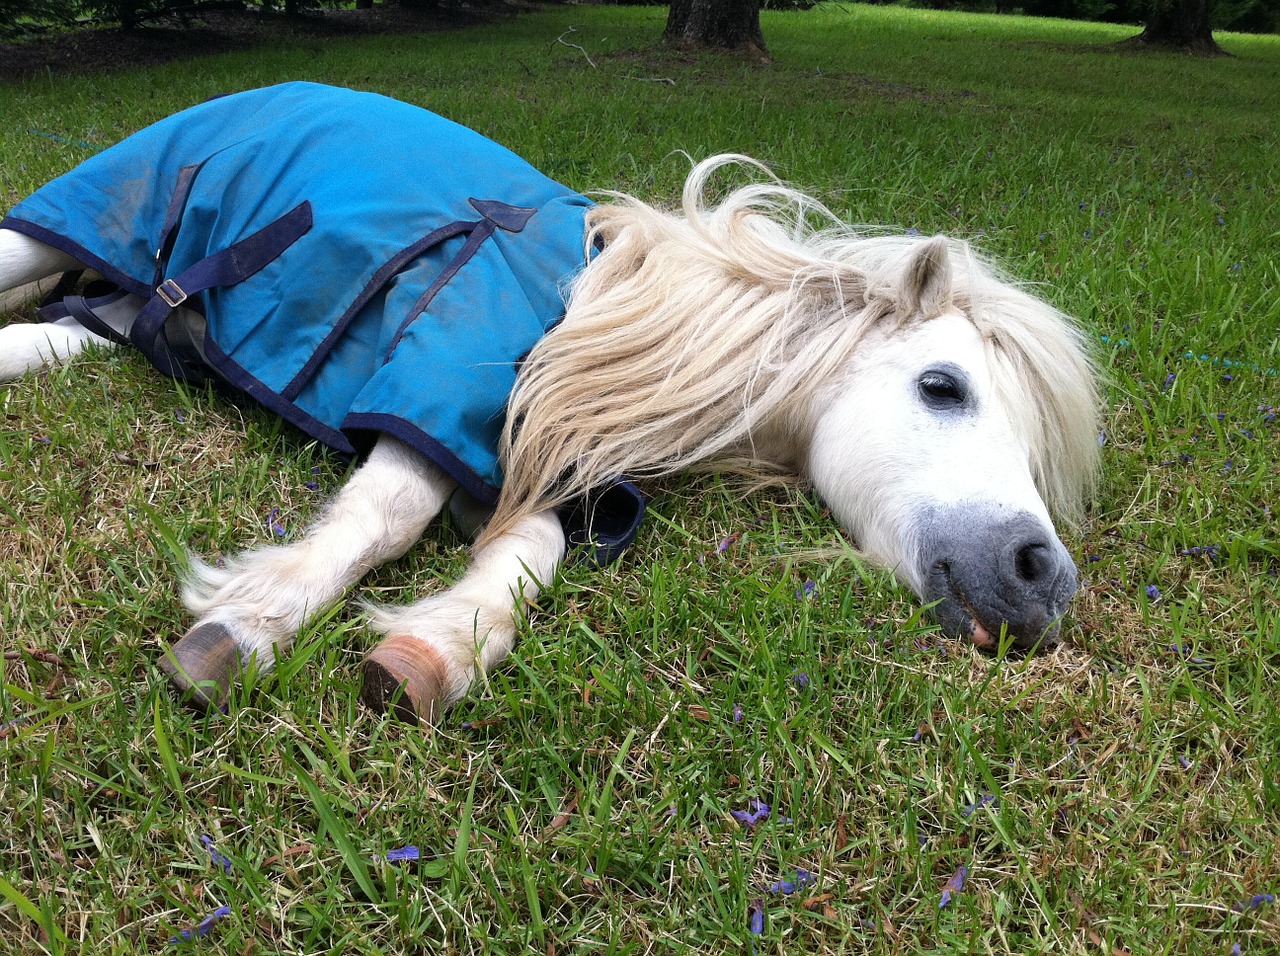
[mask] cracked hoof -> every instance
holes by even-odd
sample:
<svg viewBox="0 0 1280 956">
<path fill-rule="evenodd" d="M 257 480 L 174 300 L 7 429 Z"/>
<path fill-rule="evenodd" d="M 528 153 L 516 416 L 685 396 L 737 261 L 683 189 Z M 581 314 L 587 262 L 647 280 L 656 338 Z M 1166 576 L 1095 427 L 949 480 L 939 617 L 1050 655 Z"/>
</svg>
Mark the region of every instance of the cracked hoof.
<svg viewBox="0 0 1280 956">
<path fill-rule="evenodd" d="M 241 664 L 240 653 L 231 631 L 223 624 L 211 622 L 195 626 L 167 651 L 158 664 L 179 692 L 184 702 L 200 710 L 220 709 L 226 699 L 233 679 Z"/>
<path fill-rule="evenodd" d="M 364 683 L 361 692 L 361 700 L 375 712 L 384 713 L 393 710 L 395 715 L 406 722 L 434 724 L 444 713 L 445 665 L 436 651 L 423 641 L 407 635 L 393 635 L 384 640 L 366 656 L 363 666 Z"/>
</svg>

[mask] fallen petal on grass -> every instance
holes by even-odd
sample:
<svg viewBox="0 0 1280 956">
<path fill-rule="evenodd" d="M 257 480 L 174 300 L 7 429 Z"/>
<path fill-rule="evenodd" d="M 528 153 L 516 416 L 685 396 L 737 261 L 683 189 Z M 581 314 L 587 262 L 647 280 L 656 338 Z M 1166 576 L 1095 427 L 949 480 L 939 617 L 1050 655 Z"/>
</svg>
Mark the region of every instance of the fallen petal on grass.
<svg viewBox="0 0 1280 956">
<path fill-rule="evenodd" d="M 420 849 L 416 846 L 412 845 L 408 845 L 400 848 L 391 850 L 386 853 L 385 857 L 374 856 L 374 860 L 385 859 L 386 862 L 402 862 L 419 860 L 421 856 Z"/>
<path fill-rule="evenodd" d="M 1269 893 L 1256 894 L 1247 901 L 1234 904 L 1231 908 L 1236 912 L 1248 912 L 1267 904 L 1273 903 L 1276 898 L 1275 894 Z"/>
<path fill-rule="evenodd" d="M 207 834 L 200 837 L 201 842 L 209 852 L 213 864 L 222 868 L 225 873 L 231 873 L 233 866 L 231 859 L 217 850 L 211 837 Z"/>
<path fill-rule="evenodd" d="M 194 926 L 182 930 L 168 941 L 170 945 L 205 937 L 210 932 L 216 923 L 230 915 L 231 909 L 228 905 L 219 907 Z"/>
<path fill-rule="evenodd" d="M 771 813 L 770 805 L 755 799 L 748 801 L 748 810 L 731 810 L 730 813 L 733 818 L 748 827 L 753 827 L 762 821 L 768 819 Z"/>
<path fill-rule="evenodd" d="M 962 891 L 967 879 L 967 866 L 962 864 L 946 882 L 943 887 L 939 901 L 939 909 L 946 908 L 952 901 L 954 896 Z"/>
<path fill-rule="evenodd" d="M 816 883 L 816 876 L 812 872 L 798 867 L 795 871 L 795 877 L 793 881 L 781 879 L 767 886 L 770 892 L 785 895 L 790 895 L 798 890 Z"/>
<path fill-rule="evenodd" d="M 981 809 L 987 806 L 999 806 L 999 801 L 996 795 L 988 793 L 983 793 L 977 799 L 975 803 L 962 808 L 961 813 L 962 817 L 967 818 L 971 816 L 976 810 Z"/>
</svg>

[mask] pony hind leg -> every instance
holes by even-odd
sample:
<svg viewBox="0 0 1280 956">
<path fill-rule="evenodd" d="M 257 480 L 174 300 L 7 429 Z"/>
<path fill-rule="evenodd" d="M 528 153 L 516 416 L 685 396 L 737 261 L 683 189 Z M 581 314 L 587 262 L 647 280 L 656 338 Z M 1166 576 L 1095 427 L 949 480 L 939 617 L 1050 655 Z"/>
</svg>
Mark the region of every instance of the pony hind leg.
<svg viewBox="0 0 1280 956">
<path fill-rule="evenodd" d="M 330 606 L 370 569 L 404 554 L 443 507 L 456 483 L 415 450 L 384 434 L 366 461 L 351 477 L 316 524 L 298 541 L 251 550 L 216 567 L 195 559 L 183 587 L 183 600 L 197 623 L 167 651 L 159 666 L 191 704 L 204 708 L 221 706 L 239 669 L 252 658 L 262 669 L 269 669 L 307 619 Z"/>
<path fill-rule="evenodd" d="M 520 520 L 511 532 L 480 548 L 462 578 L 451 589 L 404 608 L 371 608 L 372 628 L 388 636 L 365 658 L 362 700 L 379 713 L 393 708 L 397 716 L 411 722 L 435 723 L 449 706 L 465 695 L 475 679 L 505 659 L 515 641 L 517 617 L 525 601 L 532 601 L 556 572 L 565 554 L 565 535 L 554 511 L 543 511 Z"/>
<path fill-rule="evenodd" d="M 28 373 L 69 359 L 91 344 L 110 348 L 114 343 L 90 332 L 72 318 L 46 323 L 13 323 L 0 329 L 0 382 L 15 380 Z M 10 229 L 0 229 L 0 312 L 13 310 L 39 298 L 53 284 L 45 281 L 62 273 L 83 268 L 74 258 L 50 246 Z M 125 333 L 142 300 L 122 301 L 111 324 L 121 323 Z"/>
</svg>

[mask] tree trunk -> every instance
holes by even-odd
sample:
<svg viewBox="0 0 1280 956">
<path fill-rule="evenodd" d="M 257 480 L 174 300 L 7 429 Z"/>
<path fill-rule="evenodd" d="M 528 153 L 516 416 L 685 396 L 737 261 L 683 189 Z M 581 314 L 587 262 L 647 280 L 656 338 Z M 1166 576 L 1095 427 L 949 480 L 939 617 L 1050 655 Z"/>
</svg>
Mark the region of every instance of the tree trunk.
<svg viewBox="0 0 1280 956">
<path fill-rule="evenodd" d="M 668 20 L 663 39 L 668 43 L 682 48 L 705 47 L 746 52 L 768 62 L 768 51 L 760 25 L 760 0 L 671 0 Z"/>
<path fill-rule="evenodd" d="M 1142 33 L 1130 41 L 1136 45 L 1153 45 L 1207 54 L 1224 54 L 1212 36 L 1212 16 L 1217 0 L 1155 0 Z"/>
</svg>

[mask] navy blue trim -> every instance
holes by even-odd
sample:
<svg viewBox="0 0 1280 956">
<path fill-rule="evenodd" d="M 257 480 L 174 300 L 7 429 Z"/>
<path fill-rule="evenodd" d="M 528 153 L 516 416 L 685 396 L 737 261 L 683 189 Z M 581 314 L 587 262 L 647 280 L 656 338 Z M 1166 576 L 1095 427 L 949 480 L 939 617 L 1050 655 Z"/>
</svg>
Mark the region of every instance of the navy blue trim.
<svg viewBox="0 0 1280 956">
<path fill-rule="evenodd" d="M 316 373 L 356 316 L 380 290 L 415 259 L 431 248 L 454 237 L 471 231 L 479 224 L 467 221 L 457 221 L 438 228 L 394 255 L 378 269 L 356 298 L 338 319 L 334 326 L 300 370 L 281 392 L 281 396 L 288 400 L 296 399 Z"/>
<path fill-rule="evenodd" d="M 95 310 L 116 302 L 128 294 L 118 289 L 108 294 L 92 298 L 76 295 L 64 295 L 60 299 L 38 308 L 37 313 L 42 322 L 51 322 L 70 317 L 92 333 L 121 345 L 130 345 L 129 339 L 121 335 L 99 318 Z"/>
<path fill-rule="evenodd" d="M 468 203 L 488 221 L 509 232 L 520 233 L 538 209 L 516 206 L 496 200 L 485 200 L 470 198 Z"/>
<path fill-rule="evenodd" d="M 496 504 L 500 490 L 483 479 L 471 468 L 440 442 L 411 423 L 399 417 L 383 413 L 351 413 L 342 422 L 343 433 L 372 432 L 388 434 L 415 449 L 436 464 L 454 479 L 473 497 L 485 504 Z"/>
<path fill-rule="evenodd" d="M 153 290 L 146 282 L 137 279 L 95 255 L 74 241 L 36 224 L 7 215 L 0 223 L 0 229 L 7 229 L 21 233 L 69 255 L 82 265 L 93 269 L 126 291 L 145 298 L 153 295 Z"/>
<path fill-rule="evenodd" d="M 177 238 L 178 228 L 196 177 L 204 164 L 186 166 L 179 169 L 173 193 L 168 204 L 160 235 L 156 246 L 155 269 L 153 285 L 160 286 L 164 279 L 170 257 Z"/>
<path fill-rule="evenodd" d="M 389 361 L 392 354 L 410 325 L 428 308 L 431 302 L 438 293 L 475 254 L 486 239 L 492 235 L 496 226 L 492 221 L 487 221 L 476 224 L 469 234 L 466 242 L 453 259 L 412 306 L 407 315 L 398 328 L 384 358 L 384 362 Z"/>
<path fill-rule="evenodd" d="M 358 451 L 342 432 L 327 425 L 278 395 L 267 385 L 256 378 L 220 349 L 214 340 L 206 335 L 204 342 L 205 356 L 208 366 L 213 368 L 228 384 L 266 409 L 293 425 L 312 438 L 342 454 L 353 455 Z"/>
<path fill-rule="evenodd" d="M 77 269 L 62 273 L 54 287 L 42 300 L 40 304 L 41 309 L 62 301 L 66 297 L 72 295 L 83 274 L 83 270 Z"/>
</svg>

